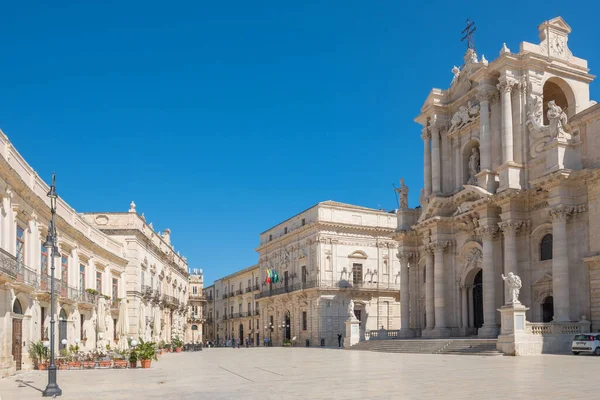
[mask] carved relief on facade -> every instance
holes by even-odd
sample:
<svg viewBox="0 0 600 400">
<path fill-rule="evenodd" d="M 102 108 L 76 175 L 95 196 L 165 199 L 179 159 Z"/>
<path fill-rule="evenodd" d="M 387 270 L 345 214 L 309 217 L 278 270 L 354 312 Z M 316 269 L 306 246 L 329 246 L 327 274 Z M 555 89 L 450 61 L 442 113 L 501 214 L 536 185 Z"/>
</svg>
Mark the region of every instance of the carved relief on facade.
<svg viewBox="0 0 600 400">
<path fill-rule="evenodd" d="M 546 114 L 550 125 L 543 125 L 543 100 L 541 96 L 530 94 L 528 99 L 527 110 L 527 119 L 526 124 L 530 132 L 530 137 L 531 157 L 536 157 L 545 151 L 546 145 L 555 139 L 568 142 L 572 140 L 572 136 L 568 124 L 568 119 L 566 113 L 552 99 L 548 103 L 548 110 Z"/>
<path fill-rule="evenodd" d="M 466 105 L 460 106 L 459 108 L 452 117 L 451 121 L 451 125 L 448 131 L 449 135 L 450 134 L 461 129 L 469 124 L 474 121 L 479 116 L 480 108 L 479 104 L 473 106 L 469 100 Z"/>
</svg>

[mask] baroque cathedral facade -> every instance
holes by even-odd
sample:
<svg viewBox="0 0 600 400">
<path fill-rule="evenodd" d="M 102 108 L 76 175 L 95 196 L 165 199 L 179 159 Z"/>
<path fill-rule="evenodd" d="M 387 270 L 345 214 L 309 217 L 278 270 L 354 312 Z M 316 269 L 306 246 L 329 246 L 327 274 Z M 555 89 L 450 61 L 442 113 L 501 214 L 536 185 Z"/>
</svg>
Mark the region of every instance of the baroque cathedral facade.
<svg viewBox="0 0 600 400">
<path fill-rule="evenodd" d="M 508 298 L 501 276 L 512 272 L 522 279 L 520 301 L 528 307 L 527 321 L 563 323 L 591 320 L 593 331 L 600 327 L 600 187 L 600 106 L 590 99 L 589 85 L 595 77 L 589 73 L 586 60 L 573 56 L 568 45 L 570 27 L 560 16 L 539 25 L 539 44 L 523 42 L 517 52 L 513 52 L 504 44 L 496 60 L 488 61 L 470 46 L 464 57 L 464 65 L 453 69 L 454 78 L 448 89 L 432 89 L 415 120 L 421 125 L 424 153 L 424 185 L 418 208 L 401 207 L 398 211 L 397 236 L 402 275 L 409 279 L 402 282 L 402 292 L 403 336 L 439 337 L 477 335 L 481 337 L 497 337 L 501 321 L 498 310 Z"/>
</svg>

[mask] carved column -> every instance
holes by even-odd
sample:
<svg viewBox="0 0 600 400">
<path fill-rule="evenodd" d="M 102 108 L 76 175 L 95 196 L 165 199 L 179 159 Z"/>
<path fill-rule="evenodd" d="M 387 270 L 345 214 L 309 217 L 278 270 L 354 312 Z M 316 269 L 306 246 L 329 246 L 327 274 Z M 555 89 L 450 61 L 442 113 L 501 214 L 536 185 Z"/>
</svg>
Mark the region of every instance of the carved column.
<svg viewBox="0 0 600 400">
<path fill-rule="evenodd" d="M 566 226 L 568 217 L 572 212 L 573 208 L 560 205 L 553 208 L 549 211 L 552 220 L 553 242 L 552 267 L 554 310 L 554 320 L 558 322 L 570 321 L 569 273 L 568 262 L 568 250 L 567 231 Z"/>
<path fill-rule="evenodd" d="M 496 313 L 497 311 L 495 299 L 495 280 L 493 242 L 498 232 L 497 226 L 486 226 L 478 229 L 478 233 L 481 237 L 483 242 L 482 249 L 482 280 L 483 302 L 483 327 L 479 329 L 478 335 L 485 337 L 493 337 L 498 335 L 498 327 L 496 323 Z"/>
<path fill-rule="evenodd" d="M 502 120 L 502 145 L 503 163 L 505 164 L 513 161 L 513 129 L 512 106 L 511 94 L 513 86 L 516 82 L 503 76 L 497 86 L 501 94 Z"/>
<path fill-rule="evenodd" d="M 440 332 L 446 329 L 445 291 L 444 260 L 444 253 L 450 243 L 446 241 L 437 241 L 430 245 L 434 253 L 435 258 L 434 269 L 434 296 L 435 318 L 435 329 Z"/>
<path fill-rule="evenodd" d="M 434 297 L 434 260 L 433 251 L 428 247 L 426 247 L 426 267 L 425 271 L 426 281 L 426 326 L 427 330 L 432 330 L 434 327 L 435 318 Z"/>
<path fill-rule="evenodd" d="M 516 238 L 517 232 L 523 224 L 523 221 L 509 220 L 498 224 L 504 235 L 504 267 L 503 272 L 506 277 L 510 271 L 517 275 L 517 249 Z M 504 300 L 508 299 L 509 294 L 506 285 L 504 285 Z"/>
<path fill-rule="evenodd" d="M 491 158 L 492 160 L 491 147 L 490 125 L 489 112 L 489 101 L 493 94 L 492 90 L 482 90 L 477 94 L 477 98 L 480 102 L 480 170 L 483 171 L 492 169 Z"/>
<path fill-rule="evenodd" d="M 461 306 L 462 312 L 461 327 L 465 330 L 468 326 L 468 312 L 467 291 L 467 286 L 462 286 L 461 289 Z"/>
<path fill-rule="evenodd" d="M 398 254 L 400 260 L 401 274 L 401 288 L 400 292 L 401 304 L 401 330 L 408 330 L 410 325 L 410 310 L 409 275 L 409 261 L 412 261 L 414 258 L 414 254 L 409 252 L 404 252 Z"/>
<path fill-rule="evenodd" d="M 432 171 L 431 166 L 431 134 L 426 126 L 422 132 L 421 136 L 423 140 L 424 146 L 424 191 L 426 197 L 430 195 L 432 190 L 432 179 L 431 175 Z"/>
<path fill-rule="evenodd" d="M 432 157 L 432 190 L 434 194 L 441 194 L 441 168 L 440 145 L 440 138 L 439 127 L 433 126 L 431 129 L 431 133 L 432 143 L 431 147 Z"/>
</svg>

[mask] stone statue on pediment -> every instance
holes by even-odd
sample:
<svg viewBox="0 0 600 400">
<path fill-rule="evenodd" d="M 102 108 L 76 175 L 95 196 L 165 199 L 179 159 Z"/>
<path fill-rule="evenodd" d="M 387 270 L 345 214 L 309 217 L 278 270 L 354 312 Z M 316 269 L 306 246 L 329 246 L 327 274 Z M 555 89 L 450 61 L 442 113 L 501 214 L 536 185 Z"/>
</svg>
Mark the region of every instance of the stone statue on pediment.
<svg viewBox="0 0 600 400">
<path fill-rule="evenodd" d="M 458 80 L 461 72 L 459 68 L 455 66 L 454 66 L 451 71 L 452 72 L 454 76 L 451 83 L 451 86 L 455 84 Z"/>
<path fill-rule="evenodd" d="M 408 203 L 408 194 L 409 190 L 407 186 L 404 182 L 404 178 L 400 178 L 400 187 L 398 188 L 394 188 L 394 190 L 398 193 L 400 209 L 402 210 L 406 210 L 409 208 Z"/>
</svg>

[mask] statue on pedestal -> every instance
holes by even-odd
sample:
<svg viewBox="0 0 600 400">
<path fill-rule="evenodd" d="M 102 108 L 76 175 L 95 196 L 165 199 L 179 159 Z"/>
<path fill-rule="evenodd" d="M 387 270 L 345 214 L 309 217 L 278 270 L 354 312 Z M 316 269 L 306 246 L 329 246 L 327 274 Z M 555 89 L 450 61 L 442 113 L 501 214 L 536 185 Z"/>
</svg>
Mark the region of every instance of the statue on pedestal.
<svg viewBox="0 0 600 400">
<path fill-rule="evenodd" d="M 480 171 L 480 157 L 479 148 L 476 146 L 472 148 L 470 157 L 469 162 L 469 171 L 470 177 L 467 184 L 474 185 L 477 183 L 476 173 L 477 175 Z"/>
<path fill-rule="evenodd" d="M 518 297 L 522 286 L 521 279 L 516 275 L 509 271 L 508 276 L 504 276 L 502 273 L 502 278 L 507 286 L 509 290 L 509 296 L 507 300 L 507 304 L 511 305 L 512 304 L 520 304 Z"/>
<path fill-rule="evenodd" d="M 405 185 L 403 177 L 400 180 L 400 187 L 398 188 L 394 188 L 394 190 L 398 193 L 400 209 L 402 210 L 406 210 L 409 208 L 408 203 L 408 194 L 409 188 Z"/>
<path fill-rule="evenodd" d="M 348 304 L 348 313 L 349 319 L 356 319 L 356 317 L 354 313 L 354 302 L 351 298 Z"/>
</svg>

